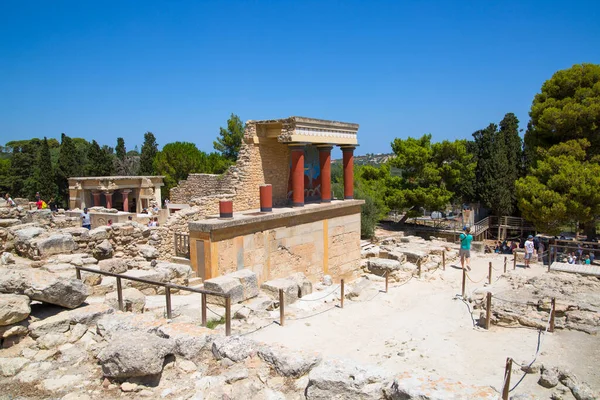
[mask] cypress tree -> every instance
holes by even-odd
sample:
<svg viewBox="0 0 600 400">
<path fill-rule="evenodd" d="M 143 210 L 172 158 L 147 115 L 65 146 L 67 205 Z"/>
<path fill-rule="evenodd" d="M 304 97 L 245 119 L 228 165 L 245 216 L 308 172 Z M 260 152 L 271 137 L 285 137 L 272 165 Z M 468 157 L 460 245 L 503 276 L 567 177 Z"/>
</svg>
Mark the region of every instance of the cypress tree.
<svg viewBox="0 0 600 400">
<path fill-rule="evenodd" d="M 39 191 L 41 198 L 47 202 L 56 195 L 56 188 L 52 166 L 50 152 L 47 139 L 45 136 L 40 147 L 38 158 L 36 175 L 39 187 Z"/>
<path fill-rule="evenodd" d="M 61 134 L 61 144 L 59 152 L 57 169 L 56 174 L 56 179 L 58 190 L 57 203 L 61 204 L 66 208 L 69 196 L 68 189 L 68 178 L 81 175 L 81 169 L 77 157 L 77 151 L 74 143 L 72 139 L 64 133 Z"/>
<path fill-rule="evenodd" d="M 517 180 L 525 175 L 523 148 L 523 143 L 521 138 L 519 135 L 519 121 L 513 113 L 507 113 L 500 123 L 500 132 L 504 137 L 506 152 L 506 156 L 508 164 L 507 169 L 506 184 L 509 188 L 511 195 L 511 201 L 512 209 L 516 210 L 516 199 L 515 182 Z"/>
<path fill-rule="evenodd" d="M 111 154 L 109 154 L 109 150 L 113 150 L 105 146 L 102 149 L 99 145 L 94 139 L 88 151 L 88 163 L 86 167 L 86 176 L 111 176 L 113 169 Z"/>
<path fill-rule="evenodd" d="M 117 145 L 115 149 L 117 159 L 122 162 L 124 162 L 125 161 L 126 153 L 125 143 L 123 138 L 119 137 L 118 139 L 117 137 Z"/>
<path fill-rule="evenodd" d="M 158 145 L 156 141 L 155 137 L 152 132 L 146 132 L 144 136 L 144 142 L 142 146 L 140 160 L 139 175 L 155 175 L 154 165 L 153 165 L 155 157 L 158 152 Z"/>
</svg>

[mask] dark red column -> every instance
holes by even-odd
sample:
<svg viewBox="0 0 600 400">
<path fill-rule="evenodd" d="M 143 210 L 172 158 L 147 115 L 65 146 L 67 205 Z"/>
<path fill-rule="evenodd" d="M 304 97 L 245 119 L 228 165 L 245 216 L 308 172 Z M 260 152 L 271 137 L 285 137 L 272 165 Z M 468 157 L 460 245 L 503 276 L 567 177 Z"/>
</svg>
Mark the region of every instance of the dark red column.
<svg viewBox="0 0 600 400">
<path fill-rule="evenodd" d="M 343 157 L 344 191 L 344 199 L 353 199 L 353 152 L 355 148 L 354 146 L 349 146 L 347 147 L 342 147 Z"/>
<path fill-rule="evenodd" d="M 320 169 L 321 181 L 321 202 L 330 202 L 332 197 L 331 194 L 331 152 L 332 146 L 318 146 L 319 152 Z"/>
<path fill-rule="evenodd" d="M 233 216 L 233 202 L 230 200 L 220 200 L 219 203 L 220 218 L 232 218 Z"/>
<path fill-rule="evenodd" d="M 126 189 L 124 190 L 122 190 L 123 202 L 123 211 L 125 212 L 129 212 L 128 196 L 131 191 L 132 190 Z"/>
<path fill-rule="evenodd" d="M 105 192 L 106 204 L 106 208 L 108 209 L 112 208 L 112 192 Z"/>
<path fill-rule="evenodd" d="M 98 207 L 96 206 L 101 206 L 101 192 L 92 192 L 93 198 L 93 206 Z"/>
<path fill-rule="evenodd" d="M 272 212 L 272 184 L 265 184 L 260 186 L 259 192 L 260 194 L 260 212 Z"/>
<path fill-rule="evenodd" d="M 295 146 L 291 148 L 292 166 L 291 170 L 292 180 L 292 205 L 295 207 L 302 207 L 304 204 L 304 146 Z"/>
</svg>

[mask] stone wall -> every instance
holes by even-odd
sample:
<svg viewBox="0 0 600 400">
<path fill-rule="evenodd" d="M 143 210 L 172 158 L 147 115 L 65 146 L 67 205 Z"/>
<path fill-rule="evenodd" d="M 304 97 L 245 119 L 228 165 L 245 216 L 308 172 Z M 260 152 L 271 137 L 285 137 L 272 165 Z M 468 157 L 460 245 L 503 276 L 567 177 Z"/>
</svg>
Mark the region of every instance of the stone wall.
<svg viewBox="0 0 600 400">
<path fill-rule="evenodd" d="M 236 164 L 222 175 L 200 174 L 190 174 L 187 180 L 179 182 L 178 186 L 170 190 L 170 202 L 175 203 L 190 204 L 204 209 L 199 211 L 200 215 L 209 215 L 214 210 L 218 210 L 218 201 L 222 199 L 233 199 L 234 211 L 242 211 L 259 207 L 259 185 L 266 183 L 273 184 L 273 205 L 286 205 L 289 174 L 290 152 L 288 146 L 278 142 L 276 138 L 266 138 L 263 133 L 257 133 L 255 123 L 249 122 L 246 126 L 244 141 L 240 150 Z"/>
<path fill-rule="evenodd" d="M 330 274 L 337 281 L 342 278 L 353 278 L 360 268 L 360 215 L 359 213 L 295 225 L 293 223 L 273 229 L 265 230 L 211 243 L 211 247 L 216 253 L 210 257 L 217 262 L 217 266 L 211 265 L 213 271 L 212 278 L 246 268 L 256 272 L 259 284 L 267 280 L 286 277 L 297 272 L 302 272 L 312 282 L 320 281 L 324 274 Z M 189 246 L 195 246 L 196 242 L 193 237 Z"/>
</svg>

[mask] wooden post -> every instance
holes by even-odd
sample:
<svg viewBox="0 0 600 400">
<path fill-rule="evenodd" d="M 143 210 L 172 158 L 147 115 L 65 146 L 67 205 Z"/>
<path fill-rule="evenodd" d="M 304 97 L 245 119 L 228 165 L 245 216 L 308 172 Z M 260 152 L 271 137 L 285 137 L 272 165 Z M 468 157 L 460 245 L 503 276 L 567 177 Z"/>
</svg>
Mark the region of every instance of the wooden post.
<svg viewBox="0 0 600 400">
<path fill-rule="evenodd" d="M 202 302 L 201 306 L 202 310 L 202 317 L 201 315 L 202 321 L 202 326 L 204 326 L 204 328 L 207 324 L 207 297 L 206 293 L 202 293 Z"/>
<path fill-rule="evenodd" d="M 123 311 L 124 307 L 123 306 L 122 287 L 121 282 L 121 278 L 119 277 L 116 278 L 117 285 L 117 289 L 118 305 L 120 311 Z"/>
<path fill-rule="evenodd" d="M 490 284 L 491 286 L 492 280 L 492 262 L 489 262 L 488 280 L 488 284 Z"/>
<path fill-rule="evenodd" d="M 462 274 L 462 295 L 463 299 L 465 298 L 465 294 L 466 276 L 466 271 L 463 267 Z"/>
<path fill-rule="evenodd" d="M 505 255 L 504 260 L 504 273 L 508 272 L 507 271 L 507 258 Z"/>
<path fill-rule="evenodd" d="M 165 288 L 166 306 L 167 315 L 167 319 L 172 319 L 171 304 L 171 294 L 170 287 L 166 286 Z"/>
<path fill-rule="evenodd" d="M 344 279 L 341 279 L 340 288 L 341 286 L 341 292 L 340 307 L 343 308 L 344 306 L 344 300 L 345 292 Z M 387 273 L 386 275 L 386 280 L 387 278 Z"/>
<path fill-rule="evenodd" d="M 231 298 L 230 296 L 226 297 L 225 317 L 226 321 L 225 320 L 226 328 L 226 336 L 230 336 L 231 334 Z"/>
<path fill-rule="evenodd" d="M 555 315 L 556 303 L 556 299 L 554 298 L 552 298 L 551 303 L 551 311 L 549 327 L 549 332 L 554 332 L 555 324 Z"/>
<path fill-rule="evenodd" d="M 442 259 L 443 269 L 445 272 L 446 262 L 445 250 L 443 250 L 442 255 Z"/>
<path fill-rule="evenodd" d="M 505 375 L 504 386 L 502 390 L 502 400 L 509 400 L 510 380 L 512 368 L 512 359 L 509 357 L 506 362 L 505 369 Z"/>
<path fill-rule="evenodd" d="M 280 317 L 280 326 L 284 326 L 285 320 L 285 312 L 284 307 L 285 309 L 284 298 L 284 294 L 283 289 L 279 289 L 279 297 Z"/>
<path fill-rule="evenodd" d="M 389 275 L 389 271 L 386 271 L 385 280 L 385 293 L 388 293 Z"/>
<path fill-rule="evenodd" d="M 492 296 L 491 292 L 487 292 L 486 311 L 486 329 L 488 330 L 490 329 L 491 321 L 491 306 Z"/>
<path fill-rule="evenodd" d="M 516 252 L 517 251 L 513 250 L 513 256 L 514 254 L 513 263 L 513 270 L 517 269 L 516 268 L 517 258 Z"/>
<path fill-rule="evenodd" d="M 76 267 L 76 278 L 79 280 L 81 280 L 81 270 L 80 272 L 79 268 Z"/>
</svg>

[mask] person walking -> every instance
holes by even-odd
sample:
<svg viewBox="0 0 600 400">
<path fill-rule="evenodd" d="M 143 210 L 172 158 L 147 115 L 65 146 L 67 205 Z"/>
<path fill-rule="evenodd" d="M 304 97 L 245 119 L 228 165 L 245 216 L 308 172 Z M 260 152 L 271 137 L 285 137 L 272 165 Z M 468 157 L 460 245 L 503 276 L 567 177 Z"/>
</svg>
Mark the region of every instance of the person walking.
<svg viewBox="0 0 600 400">
<path fill-rule="evenodd" d="M 81 215 L 82 221 L 82 227 L 83 227 L 89 230 L 91 229 L 91 222 L 90 215 L 88 211 L 88 210 L 87 206 L 83 211 Z"/>
<path fill-rule="evenodd" d="M 471 243 L 474 237 L 470 233 L 470 227 L 465 227 L 463 233 L 461 233 L 460 238 L 461 246 L 459 252 L 460 257 L 461 261 L 461 265 L 462 269 L 465 269 L 465 258 L 466 260 L 466 268 L 469 272 L 471 270 L 470 265 L 470 255 Z"/>
<path fill-rule="evenodd" d="M 525 249 L 525 268 L 529 268 L 530 266 L 530 262 L 533 257 L 534 252 L 535 250 L 535 246 L 532 235 L 529 235 L 524 245 Z"/>
</svg>

